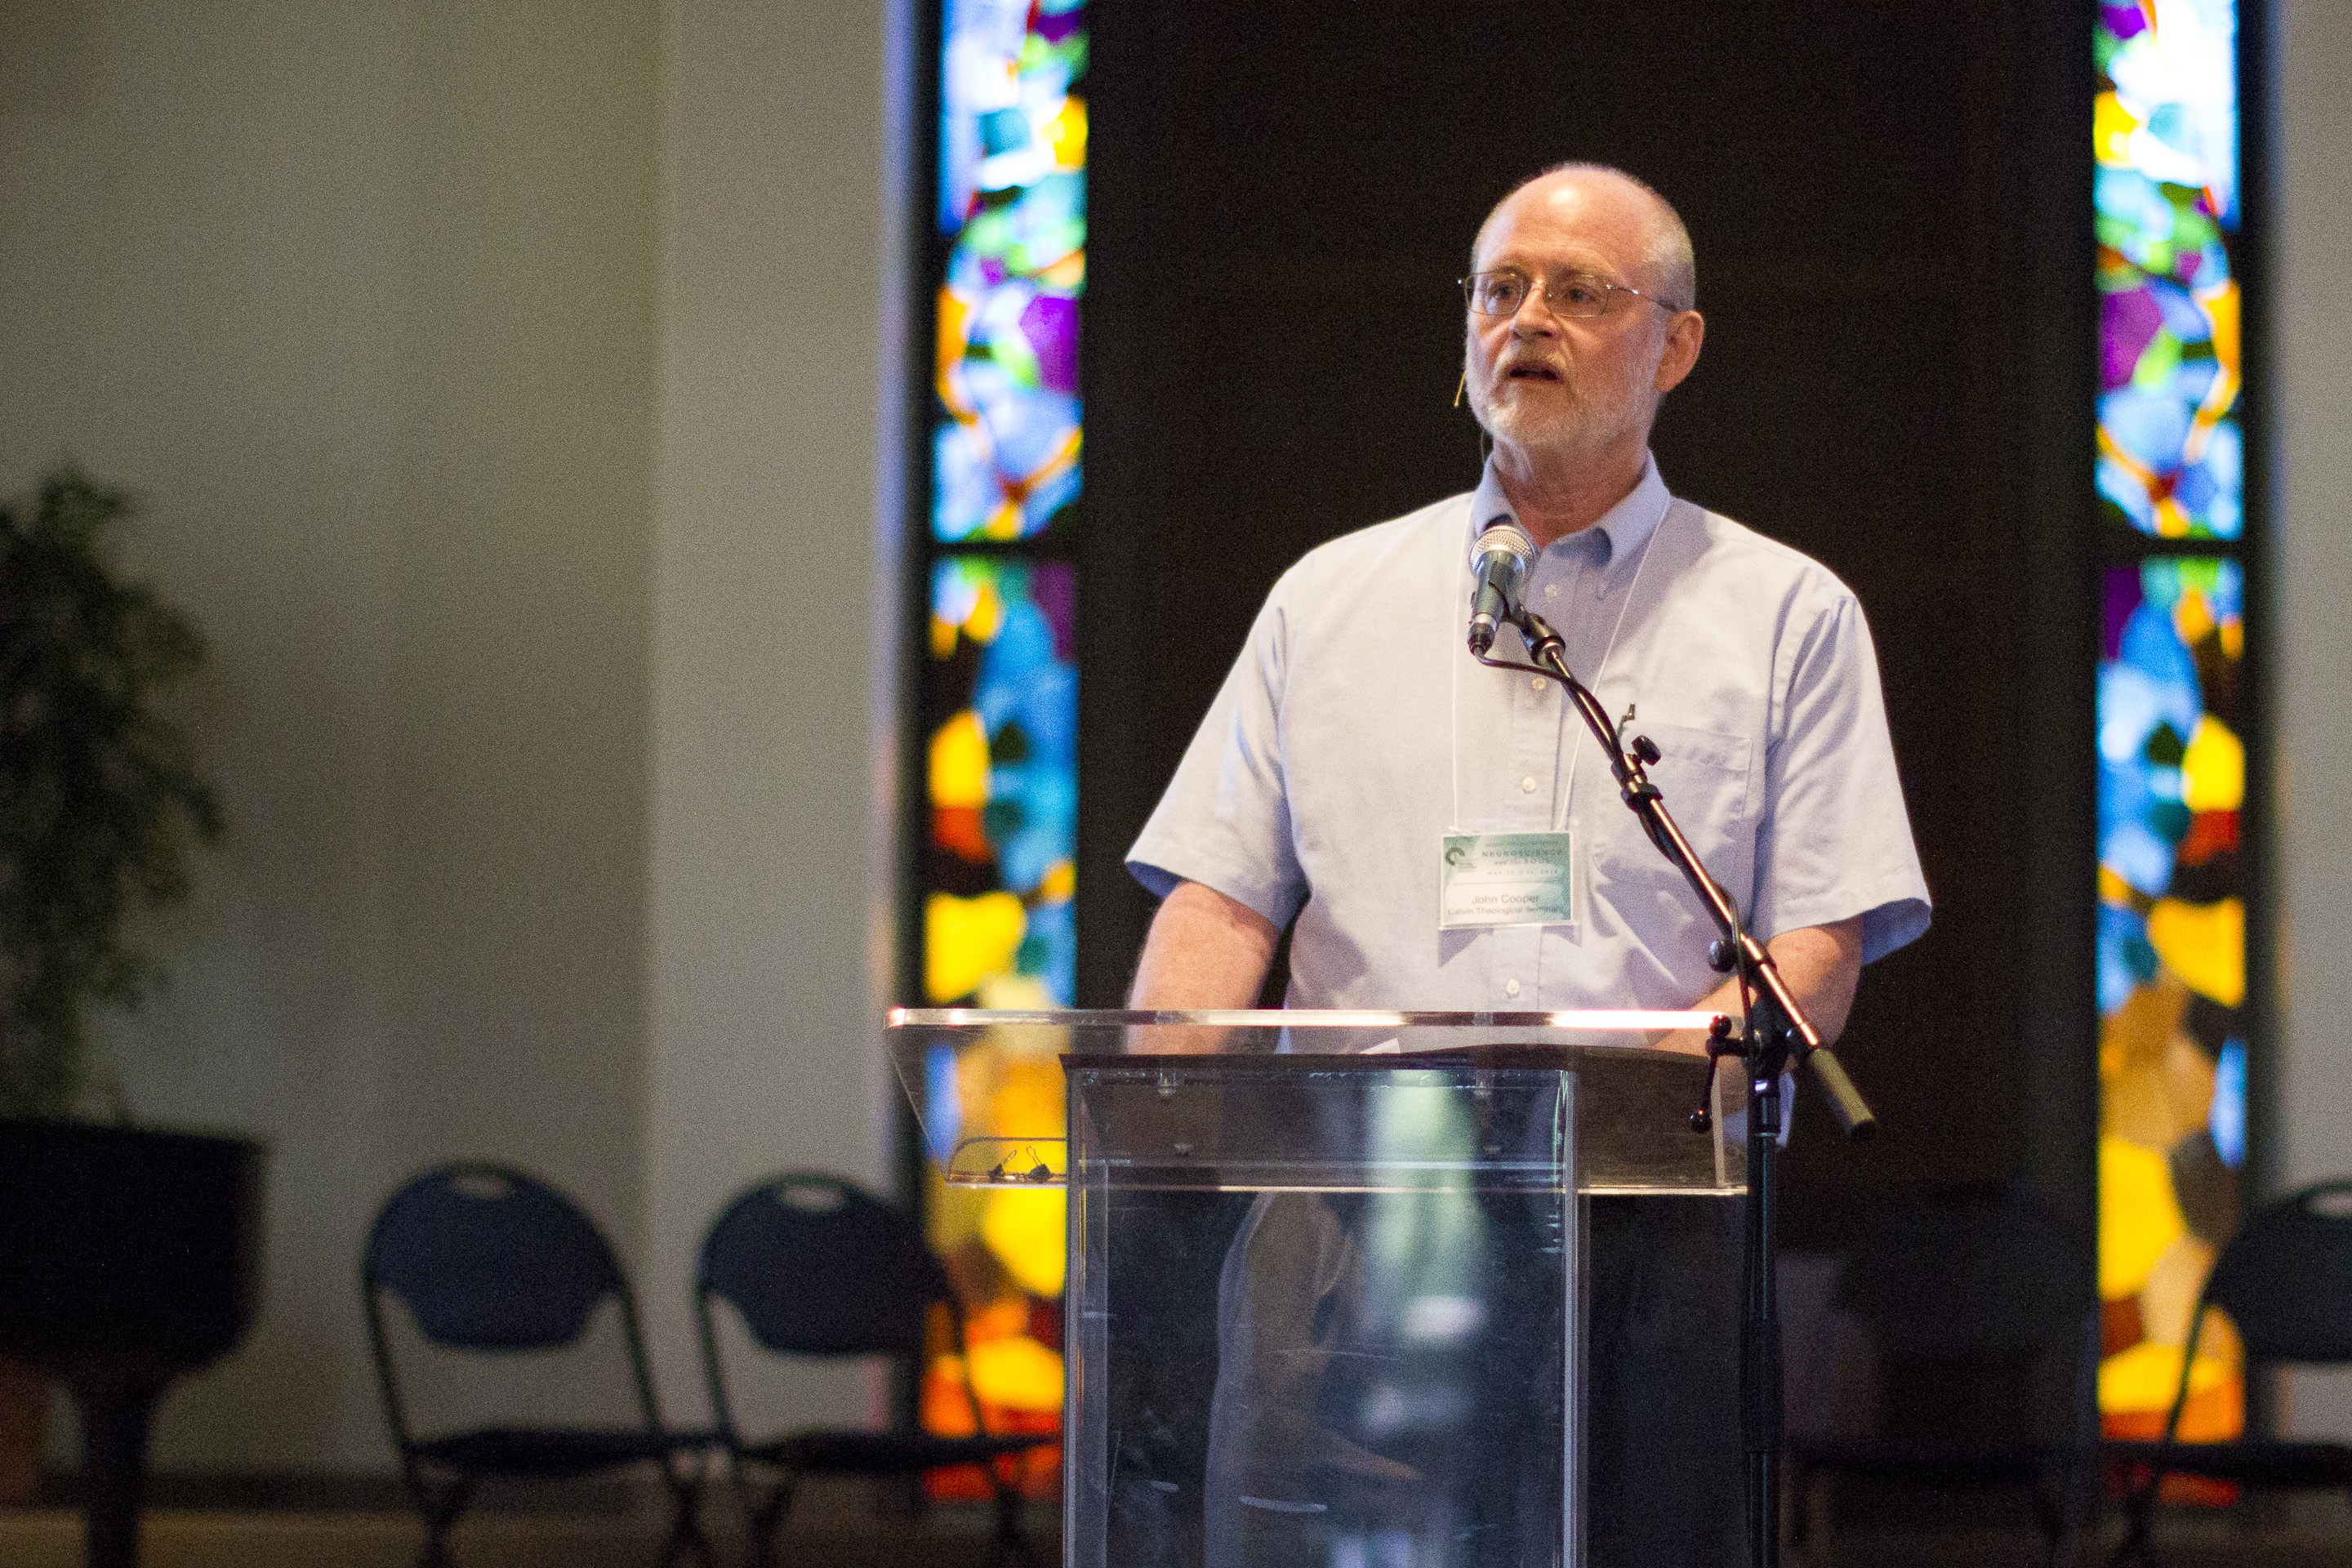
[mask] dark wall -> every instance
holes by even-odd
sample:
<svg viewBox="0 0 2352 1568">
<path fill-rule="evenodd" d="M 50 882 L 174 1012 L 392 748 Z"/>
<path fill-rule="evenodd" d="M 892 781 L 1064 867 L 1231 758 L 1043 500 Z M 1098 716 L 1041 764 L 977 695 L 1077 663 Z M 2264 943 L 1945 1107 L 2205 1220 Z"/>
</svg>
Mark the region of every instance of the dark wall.
<svg viewBox="0 0 2352 1568">
<path fill-rule="evenodd" d="M 1450 406 L 1461 362 L 1460 274 L 1479 218 L 1519 177 L 1570 156 L 1622 164 L 1662 189 L 1693 230 L 1708 335 L 1697 372 L 1666 404 L 1654 446 L 1674 489 L 1821 558 L 1858 592 L 1875 632 L 1909 805 L 1937 910 L 1929 936 L 1868 970 L 1843 1054 L 1889 1131 L 1864 1152 L 1839 1145 L 1815 1096 L 1803 1098 L 1784 1232 L 1795 1243 L 1832 1239 L 1887 1184 L 2037 1173 L 2087 1215 L 2091 1093 L 2089 688 L 2087 572 L 2092 306 L 2088 229 L 2088 19 L 2074 4 L 1698 5 L 1635 0 L 1498 8 L 1428 0 L 1298 0 L 1255 9 L 1105 4 L 1093 16 L 1087 471 L 1081 1003 L 1116 1003 L 1150 908 L 1118 866 L 1280 571 L 1312 544 L 1473 486 L 1480 452 L 1468 413 Z"/>
</svg>

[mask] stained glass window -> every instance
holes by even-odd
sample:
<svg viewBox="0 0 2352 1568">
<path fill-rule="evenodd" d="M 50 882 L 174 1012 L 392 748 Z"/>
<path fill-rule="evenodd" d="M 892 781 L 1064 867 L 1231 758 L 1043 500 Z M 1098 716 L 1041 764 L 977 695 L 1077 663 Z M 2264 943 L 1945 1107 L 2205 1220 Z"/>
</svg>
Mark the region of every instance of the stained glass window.
<svg viewBox="0 0 2352 1568">
<path fill-rule="evenodd" d="M 1076 676 L 1074 649 L 1082 434 L 1078 349 L 1086 242 L 1087 37 L 1083 0 L 943 0 L 941 9 L 929 492 L 915 569 L 925 574 L 918 889 L 909 911 L 921 1003 L 1019 1008 L 1068 1007 L 1076 1000 Z M 927 1226 L 967 1307 L 969 1373 L 992 1431 L 1055 1431 L 1063 1405 L 1060 1333 L 1065 1215 L 1061 1191 L 950 1189 L 932 1170 L 923 1183 Z M 1061 1124 L 1061 1078 L 1053 1057 L 972 1053 L 929 1074 L 927 1124 L 976 1136 Z M 938 1344 L 919 1394 L 924 1426 L 946 1435 L 972 1429 L 951 1344 Z M 1024 1490 L 1049 1496 L 1058 1484 L 1059 1451 L 1047 1447 L 1019 1462 Z M 927 1483 L 939 1496 L 990 1496 L 985 1476 L 937 1474 Z"/>
<path fill-rule="evenodd" d="M 2231 267 L 2231 246 L 2240 226 L 2235 0 L 2111 0 L 2101 6 L 2095 54 L 2103 74 L 2094 112 L 2102 388 L 2099 405 L 2097 487 L 2105 510 L 2141 534 L 2237 540 L 2243 527 L 2242 440 L 2237 412 L 2242 384 L 2240 288 Z"/>
<path fill-rule="evenodd" d="M 2098 768 L 2099 1281 L 2105 1331 L 2098 1395 L 2104 1428 L 2113 1436 L 2160 1436 L 2178 1386 L 2197 1300 L 2220 1247 L 2236 1227 L 2247 1148 L 2248 890 L 2242 870 L 2248 758 L 2241 289 L 2232 258 L 2241 228 L 2238 25 L 2234 0 L 2113 0 L 2100 5 L 2095 33 L 2095 193 L 2101 367 L 2095 478 L 2110 560 L 2101 570 L 2103 645 L 2096 699 Z M 2179 1434 L 2192 1439 L 2238 1436 L 2246 1420 L 2242 1348 L 2219 1313 L 2201 1336 Z"/>
<path fill-rule="evenodd" d="M 2098 996 L 2102 1015 L 2099 1279 L 2108 1352 L 2100 1372 L 2101 1409 L 2116 1435 L 2158 1436 L 2179 1384 L 2190 1317 L 2218 1247 L 2236 1226 L 2245 1121 L 2245 902 L 2239 858 L 2244 798 L 2242 567 L 2228 558 L 2172 555 L 2105 569 L 2103 659 L 2098 677 L 2099 859 Z M 2181 1433 L 2189 1438 L 2232 1436 L 2242 1426 L 2242 1391 L 2234 1337 L 2217 1321 L 2201 1340 Z"/>
</svg>

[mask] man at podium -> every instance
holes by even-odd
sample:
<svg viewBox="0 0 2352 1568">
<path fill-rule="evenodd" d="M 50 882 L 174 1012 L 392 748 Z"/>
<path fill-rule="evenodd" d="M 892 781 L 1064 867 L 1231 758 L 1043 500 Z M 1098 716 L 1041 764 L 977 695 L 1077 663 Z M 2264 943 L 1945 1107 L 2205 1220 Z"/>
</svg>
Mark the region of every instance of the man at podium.
<svg viewBox="0 0 2352 1568">
<path fill-rule="evenodd" d="M 1606 760 L 1554 681 L 1480 665 L 1465 648 L 1473 542 L 1496 521 L 1517 522 L 1536 547 L 1523 601 L 1559 632 L 1570 668 L 1663 753 L 1650 774 L 1706 867 L 1731 893 L 1826 1041 L 1842 1031 L 1863 964 L 1919 936 L 1930 910 L 1900 790 L 1870 635 L 1853 593 L 1816 562 L 1670 492 L 1647 447 L 1661 399 L 1696 365 L 1704 333 L 1689 236 L 1664 199 L 1622 171 L 1570 163 L 1526 182 L 1496 205 L 1475 237 L 1465 292 L 1465 394 L 1493 446 L 1475 489 L 1318 547 L 1283 575 L 1128 863 L 1161 901 L 1139 963 L 1130 1005 L 1153 1009 L 1247 1007 L 1258 994 L 1283 927 L 1291 926 L 1287 1006 L 1519 1012 L 1588 1008 L 1738 1008 L 1737 989 L 1708 968 L 1709 917 L 1621 802 Z M 1591 1562 L 1738 1562 L 1736 1225 L 1727 1202 L 1634 1199 L 1593 1202 L 1591 1321 L 1614 1344 L 1660 1347 L 1655 1366 L 1633 1351 L 1591 1371 Z M 1610 1434 L 1636 1426 L 1678 1457 L 1675 1474 L 1612 1468 Z M 1723 1376 L 1694 1384 L 1676 1349 L 1700 1337 L 1722 1346 Z M 1517 632 L 1504 630 L 1495 654 L 1518 656 Z"/>
</svg>

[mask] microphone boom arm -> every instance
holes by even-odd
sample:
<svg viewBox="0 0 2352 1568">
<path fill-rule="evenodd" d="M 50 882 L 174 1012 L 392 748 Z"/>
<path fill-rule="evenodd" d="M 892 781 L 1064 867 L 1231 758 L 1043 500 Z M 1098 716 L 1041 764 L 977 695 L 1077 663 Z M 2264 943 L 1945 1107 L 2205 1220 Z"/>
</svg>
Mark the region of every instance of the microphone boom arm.
<svg viewBox="0 0 2352 1568">
<path fill-rule="evenodd" d="M 1710 874 L 1664 805 L 1662 792 L 1647 777 L 1645 768 L 1661 755 L 1648 737 L 1637 735 L 1628 746 L 1597 699 L 1567 668 L 1562 638 L 1537 613 L 1514 604 L 1508 616 L 1528 650 L 1529 665 L 1478 655 L 1480 662 L 1501 668 L 1528 668 L 1559 683 L 1606 756 L 1622 798 L 1659 852 L 1679 870 L 1721 933 L 1710 949 L 1710 963 L 1719 971 L 1738 975 L 1748 1025 L 1743 1033 L 1752 1077 L 1768 1071 L 1773 1079 L 1789 1064 L 1811 1066 L 1843 1131 L 1851 1141 L 1866 1141 L 1876 1132 L 1875 1118 L 1786 983 L 1768 948 L 1748 931 L 1731 896 Z"/>
</svg>

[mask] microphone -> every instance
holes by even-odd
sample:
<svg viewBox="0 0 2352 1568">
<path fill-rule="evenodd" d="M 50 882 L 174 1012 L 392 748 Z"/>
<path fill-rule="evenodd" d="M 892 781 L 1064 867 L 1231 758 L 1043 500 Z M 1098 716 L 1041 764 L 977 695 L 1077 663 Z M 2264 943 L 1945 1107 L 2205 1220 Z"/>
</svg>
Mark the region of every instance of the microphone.
<svg viewBox="0 0 2352 1568">
<path fill-rule="evenodd" d="M 1474 655 L 1482 658 L 1491 649 L 1500 621 L 1510 617 L 1520 587 L 1537 553 L 1529 536 L 1515 522 L 1506 519 L 1496 521 L 1478 536 L 1470 557 L 1474 584 L 1467 643 Z"/>
</svg>

